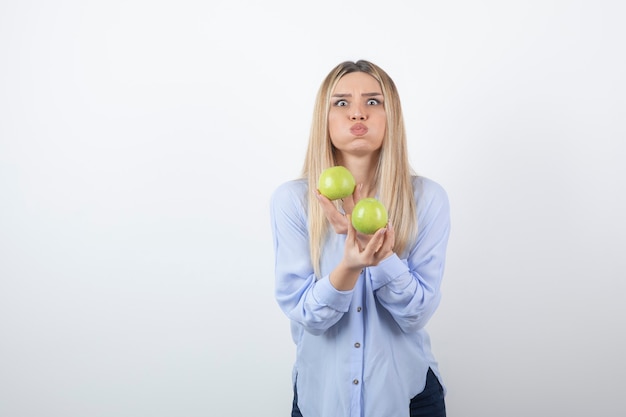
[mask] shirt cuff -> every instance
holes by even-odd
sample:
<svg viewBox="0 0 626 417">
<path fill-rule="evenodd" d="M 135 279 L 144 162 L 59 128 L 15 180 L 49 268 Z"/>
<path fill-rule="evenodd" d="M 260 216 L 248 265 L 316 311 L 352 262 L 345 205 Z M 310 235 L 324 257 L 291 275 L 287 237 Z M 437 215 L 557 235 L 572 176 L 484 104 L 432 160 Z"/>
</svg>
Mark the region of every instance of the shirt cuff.
<svg viewBox="0 0 626 417">
<path fill-rule="evenodd" d="M 408 265 L 403 261 L 395 253 L 382 261 L 376 266 L 370 267 L 368 268 L 370 273 L 372 288 L 375 291 L 388 284 L 400 276 L 405 275 L 408 271 Z"/>
<path fill-rule="evenodd" d="M 318 280 L 313 288 L 313 295 L 316 301 L 321 305 L 325 305 L 335 310 L 342 312 L 348 312 L 354 290 L 340 291 L 333 287 L 329 280 L 329 276 L 326 276 L 319 280 Z"/>
</svg>

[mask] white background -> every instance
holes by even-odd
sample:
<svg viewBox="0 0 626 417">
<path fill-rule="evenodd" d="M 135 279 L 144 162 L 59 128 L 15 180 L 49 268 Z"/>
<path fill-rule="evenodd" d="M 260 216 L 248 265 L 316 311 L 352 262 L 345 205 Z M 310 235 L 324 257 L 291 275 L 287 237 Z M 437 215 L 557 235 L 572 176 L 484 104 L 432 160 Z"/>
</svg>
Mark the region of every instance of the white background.
<svg viewBox="0 0 626 417">
<path fill-rule="evenodd" d="M 299 175 L 308 136 L 315 93 L 327 71 L 343 60 L 368 59 L 383 67 L 395 80 L 404 106 L 412 164 L 418 172 L 443 184 L 451 197 L 453 225 L 441 307 L 429 327 L 448 391 L 449 416 L 625 416 L 626 361 L 625 236 L 626 47 L 626 8 L 621 1 L 319 1 L 307 3 L 283 1 L 7 0 L 0 2 L 0 415 L 9 417 L 148 416 L 288 416 L 291 408 L 290 372 L 294 354 L 287 321 L 273 299 L 273 260 L 268 209 L 269 195 L 278 184 Z"/>
</svg>

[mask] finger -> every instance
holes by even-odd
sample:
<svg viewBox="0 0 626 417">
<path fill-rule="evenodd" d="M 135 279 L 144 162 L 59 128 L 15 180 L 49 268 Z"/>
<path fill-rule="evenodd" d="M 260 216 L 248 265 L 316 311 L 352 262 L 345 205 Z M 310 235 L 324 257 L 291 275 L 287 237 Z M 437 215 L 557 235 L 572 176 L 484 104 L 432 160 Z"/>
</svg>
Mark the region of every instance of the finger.
<svg viewBox="0 0 626 417">
<path fill-rule="evenodd" d="M 349 199 L 348 203 L 345 207 L 345 210 L 350 212 L 351 214 L 353 209 L 354 211 L 354 206 L 358 203 L 361 198 L 361 191 L 363 188 L 363 184 L 358 184 L 360 185 L 357 185 Z"/>
<path fill-rule="evenodd" d="M 338 212 L 334 203 L 329 199 L 325 196 L 321 194 L 317 189 L 316 191 L 316 196 L 321 205 L 321 206 L 327 217 L 333 215 L 334 213 L 338 213 Z"/>
<path fill-rule="evenodd" d="M 391 223 L 390 219 L 387 223 L 387 235 L 384 240 L 388 240 L 391 241 L 391 245 L 393 246 L 396 240 L 396 230 Z"/>
<path fill-rule="evenodd" d="M 342 206 L 345 213 L 352 213 L 353 210 L 355 205 L 354 201 L 353 196 L 349 196 L 349 197 L 344 198 L 342 202 Z"/>
<path fill-rule="evenodd" d="M 344 211 L 347 213 L 352 213 L 353 209 L 356 204 L 360 199 L 360 195 L 362 187 L 362 184 L 360 184 L 355 187 L 355 189 L 351 195 L 342 200 Z"/>
<path fill-rule="evenodd" d="M 375 233 L 367 245 L 365 249 L 367 253 L 372 255 L 376 253 L 380 250 L 383 245 L 385 241 L 385 237 L 387 230 L 386 228 L 381 228 Z"/>
<path fill-rule="evenodd" d="M 325 196 L 318 190 L 316 188 L 315 193 L 315 195 L 322 205 L 323 206 L 330 204 L 332 204 L 331 200 L 329 199 Z"/>
<path fill-rule="evenodd" d="M 346 241 L 349 242 L 356 242 L 356 233 L 357 233 L 351 221 L 351 214 L 346 214 L 347 224 L 348 222 L 347 232 L 347 236 Z"/>
<path fill-rule="evenodd" d="M 381 245 L 379 249 L 375 254 L 380 257 L 381 260 L 392 254 L 394 252 L 395 240 L 395 230 L 392 225 L 390 221 L 386 227 L 387 229 L 384 236 L 384 240 Z"/>
<path fill-rule="evenodd" d="M 336 206 L 335 203 L 317 191 L 316 196 L 319 202 L 323 212 L 326 218 L 334 229 L 336 233 L 341 234 L 345 234 L 347 229 L 347 222 L 344 214 L 339 211 Z"/>
<path fill-rule="evenodd" d="M 361 191 L 362 193 L 363 184 L 361 183 L 362 184 L 358 184 L 353 193 L 353 201 L 355 204 L 362 198 Z"/>
</svg>

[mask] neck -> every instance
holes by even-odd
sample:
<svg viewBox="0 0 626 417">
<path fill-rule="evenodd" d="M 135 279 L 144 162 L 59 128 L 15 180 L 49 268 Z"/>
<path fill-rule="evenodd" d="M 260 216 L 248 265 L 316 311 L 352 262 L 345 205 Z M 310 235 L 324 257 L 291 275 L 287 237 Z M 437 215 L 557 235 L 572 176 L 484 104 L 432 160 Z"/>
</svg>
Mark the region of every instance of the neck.
<svg viewBox="0 0 626 417">
<path fill-rule="evenodd" d="M 338 164 L 346 167 L 351 172 L 355 179 L 357 187 L 361 186 L 361 197 L 374 197 L 377 191 L 376 186 L 376 180 L 375 175 L 378 162 L 378 155 L 369 155 L 364 157 L 346 156 L 342 156 L 338 158 Z"/>
</svg>

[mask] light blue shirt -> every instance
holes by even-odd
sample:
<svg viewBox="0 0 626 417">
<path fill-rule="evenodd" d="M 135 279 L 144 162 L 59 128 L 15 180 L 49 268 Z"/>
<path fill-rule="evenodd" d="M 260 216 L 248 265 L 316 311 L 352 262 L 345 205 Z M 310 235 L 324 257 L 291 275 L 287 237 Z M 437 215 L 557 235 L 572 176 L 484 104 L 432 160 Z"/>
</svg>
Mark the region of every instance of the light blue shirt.
<svg viewBox="0 0 626 417">
<path fill-rule="evenodd" d="M 413 177 L 414 193 L 417 206 L 418 236 L 408 249 L 406 258 L 393 254 L 378 265 L 363 270 L 354 288 L 348 291 L 338 291 L 330 284 L 329 275 L 343 257 L 345 237 L 331 230 L 322 248 L 321 276 L 315 277 L 309 252 L 307 213 L 308 186 L 305 179 L 293 180 L 280 185 L 273 193 L 270 206 L 275 256 L 275 293 L 278 304 L 290 320 L 292 337 L 297 348 L 293 376 L 297 390 L 299 407 L 304 417 L 408 417 L 410 400 L 424 389 L 427 372 L 430 366 L 441 381 L 437 363 L 431 351 L 429 336 L 424 328 L 440 303 L 440 291 L 450 227 L 449 201 L 445 190 L 437 183 L 424 177 Z"/>
</svg>

